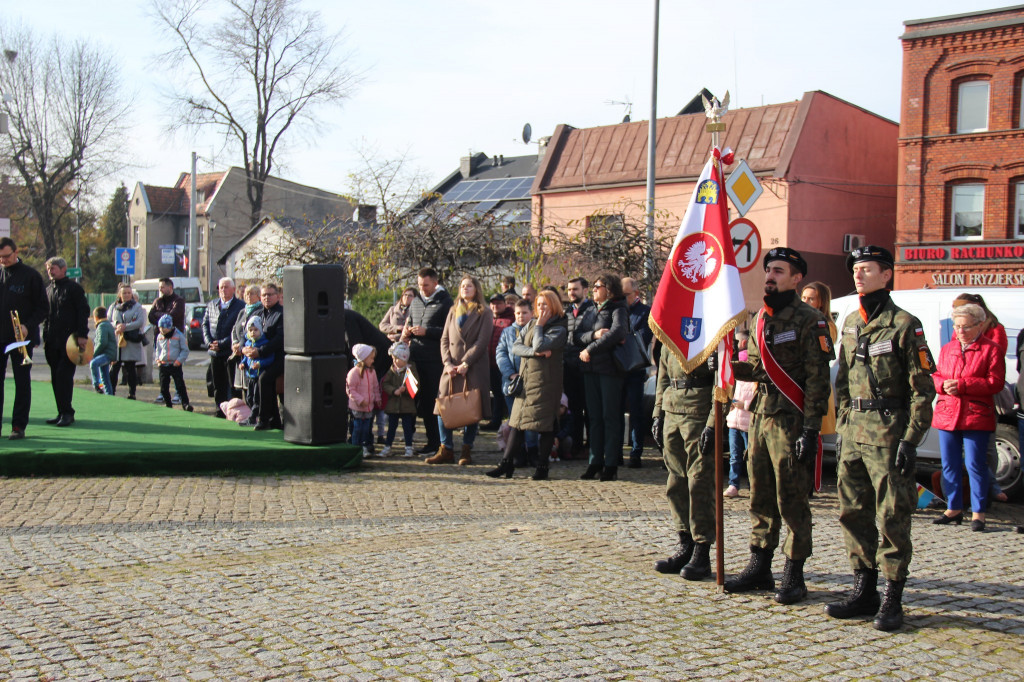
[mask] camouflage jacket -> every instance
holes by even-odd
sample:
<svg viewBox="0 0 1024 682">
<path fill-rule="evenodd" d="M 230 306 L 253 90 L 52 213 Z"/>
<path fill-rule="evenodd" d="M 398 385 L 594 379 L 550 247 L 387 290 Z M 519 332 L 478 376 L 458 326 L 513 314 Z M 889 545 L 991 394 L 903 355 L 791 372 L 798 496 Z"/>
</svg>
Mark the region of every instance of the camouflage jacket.
<svg viewBox="0 0 1024 682">
<path fill-rule="evenodd" d="M 676 355 L 666 346 L 662 346 L 657 381 L 654 410 L 654 417 L 662 417 L 665 412 L 683 415 L 690 415 L 706 420 L 706 426 L 714 426 L 713 400 L 714 386 L 713 356 L 706 362 L 696 367 L 693 372 L 687 374 Z M 683 389 L 680 385 L 692 382 L 700 385 Z"/>
<path fill-rule="evenodd" d="M 843 323 L 838 371 L 836 380 L 837 432 L 844 438 L 854 442 L 883 447 L 895 445 L 901 439 L 916 445 L 922 441 L 931 423 L 935 390 L 931 376 L 935 367 L 925 339 L 921 322 L 889 300 L 874 319 L 865 324 L 858 309 L 850 314 Z M 853 411 L 853 399 L 879 399 L 896 401 L 902 405 L 894 409 Z M 859 340 L 866 353 L 880 395 L 874 394 L 865 362 L 855 356 Z"/>
<path fill-rule="evenodd" d="M 759 390 L 751 406 L 751 413 L 769 415 L 781 413 L 800 414 L 798 409 L 774 387 L 763 365 L 756 337 L 757 321 L 763 317 L 766 341 L 777 363 L 804 391 L 803 428 L 820 430 L 822 417 L 827 411 L 830 392 L 829 364 L 835 355 L 827 324 L 822 313 L 794 297 L 790 303 L 769 313 L 764 306 L 756 316 L 748 343 L 748 363 L 752 365 L 752 380 L 760 383 Z"/>
</svg>

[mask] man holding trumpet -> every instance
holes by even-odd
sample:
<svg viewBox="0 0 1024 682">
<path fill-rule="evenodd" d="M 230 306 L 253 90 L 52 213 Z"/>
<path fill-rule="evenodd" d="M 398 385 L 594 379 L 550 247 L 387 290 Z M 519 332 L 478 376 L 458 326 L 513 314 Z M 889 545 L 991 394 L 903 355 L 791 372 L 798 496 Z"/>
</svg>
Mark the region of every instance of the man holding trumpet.
<svg viewBox="0 0 1024 682">
<path fill-rule="evenodd" d="M 0 342 L 5 350 L 0 355 L 0 415 L 3 409 L 4 381 L 9 358 L 15 383 L 15 398 L 11 423 L 12 429 L 9 438 L 15 440 L 24 438 L 31 405 L 31 349 L 39 343 L 39 325 L 46 317 L 48 306 L 44 282 L 40 274 L 20 260 L 16 243 L 10 237 L 1 237 L 0 242 L 0 323 Z"/>
<path fill-rule="evenodd" d="M 85 350 L 88 339 L 89 306 L 84 290 L 78 283 L 67 277 L 67 262 L 61 257 L 50 257 L 44 265 L 51 281 L 47 288 L 49 304 L 43 331 L 45 356 L 51 372 L 51 382 L 58 413 L 56 417 L 47 420 L 48 424 L 64 427 L 73 425 L 75 412 L 72 406 L 73 387 L 76 365 L 68 356 L 68 337 L 74 335 L 80 352 Z"/>
</svg>

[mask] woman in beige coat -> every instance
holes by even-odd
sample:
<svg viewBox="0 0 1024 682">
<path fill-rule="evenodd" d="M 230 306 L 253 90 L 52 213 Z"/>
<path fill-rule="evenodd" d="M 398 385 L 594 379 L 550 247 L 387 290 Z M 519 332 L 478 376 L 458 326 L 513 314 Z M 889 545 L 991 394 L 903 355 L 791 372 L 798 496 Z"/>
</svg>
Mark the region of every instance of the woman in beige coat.
<svg viewBox="0 0 1024 682">
<path fill-rule="evenodd" d="M 474 277 L 465 276 L 460 283 L 458 300 L 450 310 L 443 329 L 440 346 L 444 369 L 438 392 L 438 401 L 452 393 L 462 391 L 465 384 L 467 390 L 477 389 L 481 405 L 481 417 L 486 420 L 490 418 L 490 377 L 487 351 L 493 328 L 493 318 L 479 283 Z M 455 461 L 454 452 L 453 431 L 445 426 L 442 419 L 438 416 L 441 445 L 437 453 L 425 460 L 429 464 L 451 463 Z M 478 431 L 478 424 L 472 424 L 464 428 L 462 449 L 458 462 L 460 466 L 471 464 L 472 446 Z M 434 414 L 440 415 L 439 411 L 435 404 Z"/>
</svg>

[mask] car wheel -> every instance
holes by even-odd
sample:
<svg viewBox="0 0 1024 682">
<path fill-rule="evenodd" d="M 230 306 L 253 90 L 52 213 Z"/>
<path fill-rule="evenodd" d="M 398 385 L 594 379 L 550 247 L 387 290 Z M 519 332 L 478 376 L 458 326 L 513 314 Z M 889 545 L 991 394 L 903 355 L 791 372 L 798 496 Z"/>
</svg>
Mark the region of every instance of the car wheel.
<svg viewBox="0 0 1024 682">
<path fill-rule="evenodd" d="M 993 468 L 998 483 L 1007 496 L 1012 497 L 1024 489 L 1024 474 L 1021 467 L 1021 456 L 1019 438 L 1019 433 L 1015 427 L 1007 424 L 998 424 L 995 433 L 996 462 Z"/>
</svg>

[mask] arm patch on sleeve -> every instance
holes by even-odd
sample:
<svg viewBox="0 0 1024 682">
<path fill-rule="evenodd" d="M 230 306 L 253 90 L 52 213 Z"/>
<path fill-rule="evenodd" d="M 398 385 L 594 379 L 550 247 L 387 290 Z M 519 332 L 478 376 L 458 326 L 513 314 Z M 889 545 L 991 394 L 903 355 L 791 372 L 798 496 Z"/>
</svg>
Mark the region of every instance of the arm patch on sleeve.
<svg viewBox="0 0 1024 682">
<path fill-rule="evenodd" d="M 931 373 L 936 369 L 928 346 L 923 344 L 918 347 L 918 352 L 921 370 Z"/>
</svg>

